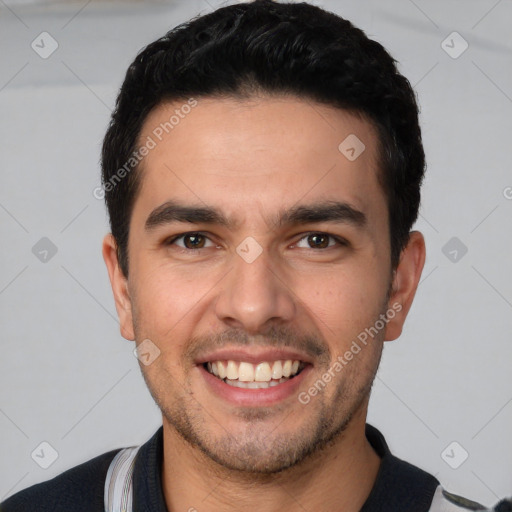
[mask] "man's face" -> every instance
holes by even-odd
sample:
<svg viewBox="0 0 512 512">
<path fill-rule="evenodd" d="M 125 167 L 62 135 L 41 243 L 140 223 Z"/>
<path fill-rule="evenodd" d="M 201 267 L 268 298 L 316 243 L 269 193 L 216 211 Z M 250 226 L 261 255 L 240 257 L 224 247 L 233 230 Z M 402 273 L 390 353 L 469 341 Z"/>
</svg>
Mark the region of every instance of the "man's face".
<svg viewBox="0 0 512 512">
<path fill-rule="evenodd" d="M 129 234 L 129 276 L 126 288 L 127 303 L 120 313 L 122 332 L 128 338 L 156 345 L 161 353 L 150 365 L 141 365 L 146 382 L 164 417 L 164 427 L 178 434 L 220 464 L 234 469 L 269 473 L 295 464 L 339 434 L 353 418 L 364 418 L 371 385 L 379 362 L 386 330 L 401 320 L 377 321 L 392 307 L 390 249 L 386 199 L 377 179 L 377 136 L 369 123 L 344 111 L 294 98 L 262 98 L 247 100 L 200 98 L 197 105 L 158 141 L 153 130 L 168 120 L 181 103 L 161 105 L 147 117 L 139 140 L 144 143 L 149 135 L 157 144 L 143 160 L 142 184 L 134 205 Z M 355 160 L 360 146 L 354 147 L 354 135 L 366 146 Z M 364 345 L 360 334 L 373 327 Z M 338 147 L 350 135 L 348 148 Z M 317 394 L 309 391 L 321 379 Z M 284 378 L 280 371 L 290 372 L 296 376 Z M 344 354 L 352 349 L 353 357 L 348 361 Z M 338 356 L 345 361 L 340 371 Z"/>
</svg>

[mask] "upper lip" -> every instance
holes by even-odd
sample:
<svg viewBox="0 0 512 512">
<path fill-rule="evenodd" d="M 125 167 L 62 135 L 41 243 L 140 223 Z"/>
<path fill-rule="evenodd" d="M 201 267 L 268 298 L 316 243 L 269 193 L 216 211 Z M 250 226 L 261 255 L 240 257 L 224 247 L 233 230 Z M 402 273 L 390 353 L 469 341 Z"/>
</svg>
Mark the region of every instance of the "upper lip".
<svg viewBox="0 0 512 512">
<path fill-rule="evenodd" d="M 311 359 L 305 353 L 288 348 L 252 348 L 246 347 L 244 348 L 224 348 L 202 354 L 196 359 L 195 364 L 200 365 L 209 362 L 226 360 L 230 360 L 255 364 L 267 361 L 267 362 L 281 360 L 296 360 L 311 364 Z"/>
</svg>

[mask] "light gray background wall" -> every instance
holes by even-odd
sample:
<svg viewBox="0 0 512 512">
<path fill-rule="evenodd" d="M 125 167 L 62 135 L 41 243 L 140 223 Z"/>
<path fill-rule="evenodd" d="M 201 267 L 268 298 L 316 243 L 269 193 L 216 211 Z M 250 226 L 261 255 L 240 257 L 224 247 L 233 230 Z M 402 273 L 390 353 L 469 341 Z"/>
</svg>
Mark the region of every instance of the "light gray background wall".
<svg viewBox="0 0 512 512">
<path fill-rule="evenodd" d="M 144 442 L 160 424 L 159 412 L 147 392 L 132 352 L 133 344 L 121 339 L 111 292 L 100 252 L 101 239 L 108 228 L 103 204 L 92 195 L 99 182 L 99 148 L 117 92 L 126 69 L 138 50 L 179 22 L 222 3 L 214 0 L 151 2 L 30 2 L 1 0 L 0 5 L 0 222 L 2 227 L 0 281 L 2 339 L 0 361 L 0 500 L 107 450 Z M 425 145 L 429 165 L 418 228 L 425 234 L 429 254 L 422 282 L 402 339 L 387 345 L 371 401 L 369 420 L 383 431 L 395 453 L 435 474 L 448 489 L 488 504 L 512 492 L 512 170 L 512 76 L 511 39 L 512 3 L 508 0 L 456 0 L 315 1 L 348 18 L 389 49 L 419 94 Z M 33 40 L 40 53 L 51 48 L 51 40 L 40 33 L 47 31 L 59 46 L 46 60 L 30 47 Z M 45 255 L 32 248 L 46 236 L 58 251 Z"/>
</svg>

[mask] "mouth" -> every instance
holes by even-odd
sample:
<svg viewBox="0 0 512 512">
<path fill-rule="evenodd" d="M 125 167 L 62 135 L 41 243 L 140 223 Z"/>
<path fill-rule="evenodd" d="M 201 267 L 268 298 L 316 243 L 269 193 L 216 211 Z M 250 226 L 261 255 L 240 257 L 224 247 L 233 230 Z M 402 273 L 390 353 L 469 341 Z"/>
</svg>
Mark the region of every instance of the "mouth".
<svg viewBox="0 0 512 512">
<path fill-rule="evenodd" d="M 264 361 L 255 364 L 246 361 L 222 360 L 208 361 L 203 363 L 203 367 L 207 372 L 230 386 L 245 389 L 264 389 L 277 386 L 285 383 L 297 377 L 306 367 L 308 363 L 295 359 L 282 359 L 284 360 Z"/>
</svg>

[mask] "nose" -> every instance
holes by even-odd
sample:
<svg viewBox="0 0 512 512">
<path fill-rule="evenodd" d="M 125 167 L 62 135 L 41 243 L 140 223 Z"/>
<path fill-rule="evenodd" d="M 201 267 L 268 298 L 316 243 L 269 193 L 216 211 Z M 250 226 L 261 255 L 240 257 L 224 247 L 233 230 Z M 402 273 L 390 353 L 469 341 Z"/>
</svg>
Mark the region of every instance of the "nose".
<svg viewBox="0 0 512 512">
<path fill-rule="evenodd" d="M 233 328 L 240 328 L 251 334 L 257 334 L 266 330 L 271 325 L 281 325 L 291 321 L 297 310 L 296 301 L 289 282 L 283 272 L 278 270 L 278 265 L 273 265 L 268 253 L 265 249 L 255 260 L 245 259 L 238 254 L 234 254 L 232 271 L 227 274 L 215 303 L 215 312 L 218 319 Z"/>
</svg>

